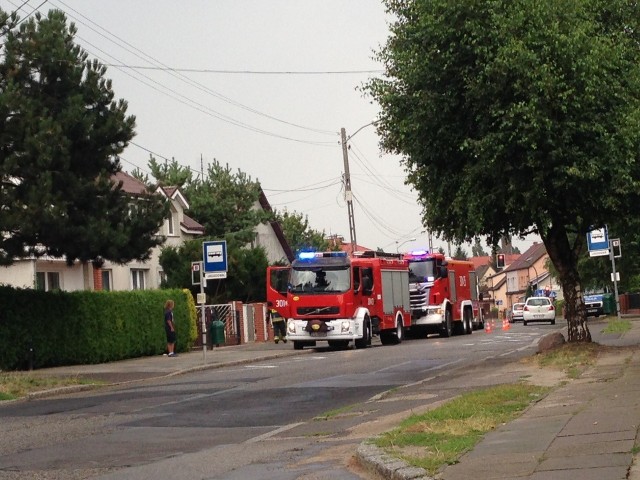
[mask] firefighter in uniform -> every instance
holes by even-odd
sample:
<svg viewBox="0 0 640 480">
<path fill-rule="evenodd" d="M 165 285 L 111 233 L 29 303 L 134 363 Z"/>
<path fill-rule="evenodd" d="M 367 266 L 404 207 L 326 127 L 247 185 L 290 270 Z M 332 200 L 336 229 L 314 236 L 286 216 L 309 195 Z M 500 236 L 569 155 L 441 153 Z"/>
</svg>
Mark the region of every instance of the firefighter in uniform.
<svg viewBox="0 0 640 480">
<path fill-rule="evenodd" d="M 277 344 L 281 338 L 285 344 L 287 342 L 286 335 L 286 324 L 285 319 L 274 309 L 270 309 L 270 315 L 271 321 L 274 331 L 274 340 L 276 344 Z"/>
</svg>

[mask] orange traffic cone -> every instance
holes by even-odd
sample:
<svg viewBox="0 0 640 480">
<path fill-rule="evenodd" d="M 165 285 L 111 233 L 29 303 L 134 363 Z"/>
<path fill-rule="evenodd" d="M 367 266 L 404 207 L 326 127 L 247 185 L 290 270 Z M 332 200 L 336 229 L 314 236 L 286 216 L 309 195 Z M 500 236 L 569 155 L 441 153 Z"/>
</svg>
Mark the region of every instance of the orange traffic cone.
<svg viewBox="0 0 640 480">
<path fill-rule="evenodd" d="M 489 333 L 488 334 L 492 333 L 492 328 L 491 321 L 487 319 L 485 322 L 485 333 Z"/>
<path fill-rule="evenodd" d="M 505 331 L 509 330 L 511 328 L 510 325 L 509 320 L 506 318 L 504 318 L 502 322 L 502 330 Z"/>
</svg>

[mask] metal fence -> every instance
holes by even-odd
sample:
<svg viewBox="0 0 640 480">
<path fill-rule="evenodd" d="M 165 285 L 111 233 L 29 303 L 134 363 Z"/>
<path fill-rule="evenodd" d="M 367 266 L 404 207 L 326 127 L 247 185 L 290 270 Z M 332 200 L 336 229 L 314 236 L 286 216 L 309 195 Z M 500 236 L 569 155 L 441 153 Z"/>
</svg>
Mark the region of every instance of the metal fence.
<svg viewBox="0 0 640 480">
<path fill-rule="evenodd" d="M 225 344 L 239 344 L 241 341 L 241 331 L 240 312 L 233 309 L 233 304 L 219 304 L 215 305 L 204 305 L 206 327 L 209 331 L 211 322 L 215 320 L 219 320 L 223 322 L 225 326 Z M 198 334 L 194 346 L 202 346 L 202 309 L 199 305 L 197 308 L 197 324 Z"/>
</svg>

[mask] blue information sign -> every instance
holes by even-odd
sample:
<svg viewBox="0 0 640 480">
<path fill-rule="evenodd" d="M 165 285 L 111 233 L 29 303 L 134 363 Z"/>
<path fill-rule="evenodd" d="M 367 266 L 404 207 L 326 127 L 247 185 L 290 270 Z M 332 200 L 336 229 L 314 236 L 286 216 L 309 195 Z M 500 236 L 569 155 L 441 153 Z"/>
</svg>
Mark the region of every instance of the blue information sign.
<svg viewBox="0 0 640 480">
<path fill-rule="evenodd" d="M 203 243 L 203 269 L 204 273 L 212 273 L 227 272 L 227 250 L 226 241 L 208 241 Z"/>
<path fill-rule="evenodd" d="M 588 250 L 590 256 L 603 256 L 609 254 L 609 245 L 608 232 L 606 227 L 602 228 L 589 231 L 587 235 Z"/>
</svg>

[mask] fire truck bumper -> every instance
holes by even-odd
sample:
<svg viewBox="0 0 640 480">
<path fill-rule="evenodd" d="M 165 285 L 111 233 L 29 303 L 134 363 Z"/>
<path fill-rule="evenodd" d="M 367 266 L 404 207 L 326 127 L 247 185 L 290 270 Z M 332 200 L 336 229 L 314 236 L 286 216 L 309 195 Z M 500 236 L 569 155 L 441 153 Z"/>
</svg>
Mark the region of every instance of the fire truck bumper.
<svg viewBox="0 0 640 480">
<path fill-rule="evenodd" d="M 301 320 L 289 319 L 287 325 L 287 339 L 294 341 L 343 340 L 352 340 L 362 337 L 362 327 L 360 323 L 351 319 L 338 319 L 323 322 L 323 327 L 315 331 L 307 328 L 309 321 L 305 320 Z"/>
<path fill-rule="evenodd" d="M 439 308 L 438 310 L 414 311 L 412 313 L 412 325 L 417 326 L 439 326 L 445 321 L 445 317 Z"/>
</svg>

